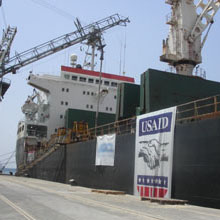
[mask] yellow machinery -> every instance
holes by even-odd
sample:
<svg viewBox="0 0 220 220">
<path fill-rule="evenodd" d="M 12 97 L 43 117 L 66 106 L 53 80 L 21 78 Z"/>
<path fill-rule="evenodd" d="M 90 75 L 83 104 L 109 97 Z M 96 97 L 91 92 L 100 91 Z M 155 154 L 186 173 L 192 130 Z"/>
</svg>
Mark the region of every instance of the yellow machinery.
<svg viewBox="0 0 220 220">
<path fill-rule="evenodd" d="M 87 140 L 89 136 L 88 133 L 88 123 L 83 121 L 79 122 L 75 121 L 74 120 L 73 127 L 69 133 L 69 138 L 70 142 L 80 141 Z"/>
<path fill-rule="evenodd" d="M 78 121 L 74 121 L 73 124 L 73 128 L 69 129 L 63 128 L 59 128 L 57 134 L 57 143 L 69 144 L 70 143 L 87 140 L 89 136 L 88 127 L 88 123 L 83 121 L 77 122 Z"/>
</svg>

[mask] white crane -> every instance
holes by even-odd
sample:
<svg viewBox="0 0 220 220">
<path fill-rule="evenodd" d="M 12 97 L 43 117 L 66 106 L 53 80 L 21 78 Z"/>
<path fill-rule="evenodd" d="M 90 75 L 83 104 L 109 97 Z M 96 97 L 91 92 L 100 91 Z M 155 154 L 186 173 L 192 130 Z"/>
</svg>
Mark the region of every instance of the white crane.
<svg viewBox="0 0 220 220">
<path fill-rule="evenodd" d="M 192 75 L 193 70 L 196 65 L 201 63 L 202 61 L 201 51 L 207 38 L 210 28 L 213 23 L 213 19 L 215 15 L 220 7 L 220 0 L 200 0 L 196 6 L 194 0 L 166 0 L 165 3 L 170 4 L 172 11 L 171 16 L 168 17 L 167 22 L 170 26 L 170 30 L 169 35 L 167 39 L 163 41 L 163 54 L 160 58 L 161 61 L 166 62 L 175 67 L 178 74 L 187 75 Z M 202 39 L 202 35 L 207 28 L 207 30 L 205 35 Z"/>
</svg>

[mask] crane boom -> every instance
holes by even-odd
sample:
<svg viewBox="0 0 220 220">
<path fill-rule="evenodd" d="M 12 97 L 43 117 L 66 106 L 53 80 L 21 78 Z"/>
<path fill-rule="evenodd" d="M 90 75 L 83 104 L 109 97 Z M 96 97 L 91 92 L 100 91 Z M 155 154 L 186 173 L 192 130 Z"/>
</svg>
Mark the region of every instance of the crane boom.
<svg viewBox="0 0 220 220">
<path fill-rule="evenodd" d="M 194 41 L 198 36 L 202 34 L 209 25 L 213 22 L 213 18 L 217 12 L 220 7 L 220 0 L 212 0 L 206 3 L 203 2 L 203 0 L 200 0 L 197 5 L 196 8 L 196 10 L 200 8 L 202 9 L 202 13 L 199 15 L 193 28 L 189 36 L 189 40 L 192 41 Z"/>
<path fill-rule="evenodd" d="M 17 28 L 13 27 L 11 27 L 9 26 L 6 31 L 3 32 L 2 40 L 0 46 L 0 65 L 2 65 L 2 63 L 8 60 L 10 55 L 10 53 L 11 45 L 13 41 L 17 31 Z"/>
<path fill-rule="evenodd" d="M 117 25 L 125 26 L 129 22 L 129 18 L 124 18 L 117 14 L 113 14 L 115 15 L 110 16 L 86 26 L 82 27 L 78 19 L 76 23 L 77 30 L 73 32 L 66 34 L 40 45 L 28 50 L 21 53 L 20 54 L 16 53 L 14 57 L 11 58 L 1 66 L 2 69 L 0 74 L 0 78 L 10 72 L 15 73 L 20 68 L 24 66 L 39 60 L 62 50 L 78 43 L 85 41 L 91 41 L 95 38 L 101 36 L 102 32 L 108 29 Z"/>
</svg>

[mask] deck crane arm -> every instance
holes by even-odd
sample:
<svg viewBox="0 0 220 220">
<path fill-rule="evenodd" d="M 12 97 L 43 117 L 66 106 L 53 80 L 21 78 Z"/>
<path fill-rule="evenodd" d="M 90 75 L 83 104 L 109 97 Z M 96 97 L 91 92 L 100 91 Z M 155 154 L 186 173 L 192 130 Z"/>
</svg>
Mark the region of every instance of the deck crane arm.
<svg viewBox="0 0 220 220">
<path fill-rule="evenodd" d="M 29 64 L 60 51 L 71 46 L 84 41 L 92 41 L 96 37 L 100 37 L 103 31 L 108 29 L 117 25 L 125 26 L 129 22 L 129 18 L 124 18 L 117 14 L 113 14 L 115 15 L 110 16 L 86 26 L 82 27 L 78 19 L 76 23 L 77 30 L 73 32 L 66 34 L 40 45 L 28 50 L 21 53 L 20 54 L 16 53 L 14 57 L 11 58 L 7 61 L 2 63 L 1 67 L 2 69 L 0 74 L 0 78 L 9 73 L 16 73 L 17 70 L 22 67 Z"/>
<path fill-rule="evenodd" d="M 193 70 L 196 65 L 201 63 L 202 61 L 201 51 L 207 38 L 210 28 L 213 22 L 213 19 L 220 7 L 220 0 L 206 0 L 208 1 L 200 0 L 196 6 L 193 0 L 166 0 L 165 2 L 171 5 L 172 9 L 172 13 L 167 22 L 170 26 L 170 30 L 169 35 L 167 39 L 163 41 L 163 54 L 160 58 L 161 61 L 166 62 L 175 67 L 177 73 L 185 75 L 192 75 Z M 202 34 L 209 25 L 209 29 L 202 40 Z M 200 8 L 201 13 L 198 13 Z"/>
<path fill-rule="evenodd" d="M 206 3 L 206 4 L 202 1 L 204 0 L 200 0 L 197 5 L 195 10 L 199 9 L 203 10 L 202 11 L 200 15 L 199 15 L 193 28 L 188 38 L 189 38 L 189 41 L 192 42 L 205 31 L 207 27 L 213 23 L 213 19 L 220 7 L 220 0 L 211 0 Z M 202 46 L 201 44 L 202 48 L 207 38 L 205 37 L 202 42 Z"/>
</svg>

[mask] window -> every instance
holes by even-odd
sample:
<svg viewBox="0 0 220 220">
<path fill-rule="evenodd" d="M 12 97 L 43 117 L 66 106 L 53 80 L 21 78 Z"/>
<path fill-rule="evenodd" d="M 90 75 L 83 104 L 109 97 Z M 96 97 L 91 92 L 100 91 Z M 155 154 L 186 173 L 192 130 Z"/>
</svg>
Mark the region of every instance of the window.
<svg viewBox="0 0 220 220">
<path fill-rule="evenodd" d="M 87 95 L 90 95 L 90 93 L 91 92 L 87 91 Z"/>
<path fill-rule="evenodd" d="M 65 102 L 66 107 L 68 104 L 68 102 Z"/>
<path fill-rule="evenodd" d="M 89 108 L 89 105 L 87 103 L 86 108 Z"/>
<path fill-rule="evenodd" d="M 60 119 L 64 118 L 63 117 L 63 115 L 60 115 Z"/>
<path fill-rule="evenodd" d="M 73 81 L 74 79 L 76 82 L 78 77 L 73 75 L 72 78 Z"/>
<path fill-rule="evenodd" d="M 115 95 L 114 98 L 115 99 L 118 97 Z"/>
<path fill-rule="evenodd" d="M 93 109 L 93 105 L 90 105 L 90 109 Z"/>
<path fill-rule="evenodd" d="M 108 107 L 106 107 L 106 111 L 108 111 Z"/>
<path fill-rule="evenodd" d="M 65 104 L 63 103 L 65 102 L 61 101 L 61 105 Z"/>
<path fill-rule="evenodd" d="M 104 81 L 104 85 L 108 86 L 110 83 L 109 81 Z"/>
<path fill-rule="evenodd" d="M 66 74 L 64 74 L 64 78 L 68 80 L 69 78 L 70 80 L 70 75 Z"/>
<path fill-rule="evenodd" d="M 95 93 L 91 92 L 91 96 L 95 95 L 93 94 Z"/>
<path fill-rule="evenodd" d="M 96 80 L 96 84 L 99 84 L 99 80 L 97 78 Z M 102 84 L 102 79 L 101 82 L 100 84 Z"/>
<path fill-rule="evenodd" d="M 79 81 L 80 80 L 82 82 L 86 82 L 86 78 L 84 77 L 80 77 Z"/>
<path fill-rule="evenodd" d="M 57 132 L 57 128 L 56 127 L 54 131 Z"/>
<path fill-rule="evenodd" d="M 68 89 L 67 87 L 66 92 L 69 92 L 69 88 Z"/>
<path fill-rule="evenodd" d="M 93 83 L 94 81 L 94 79 L 89 78 L 88 81 L 89 83 Z"/>
<path fill-rule="evenodd" d="M 62 88 L 62 92 L 66 91 L 64 90 L 66 89 Z"/>
<path fill-rule="evenodd" d="M 112 111 L 112 108 L 110 106 L 110 111 Z"/>
<path fill-rule="evenodd" d="M 83 95 L 85 95 L 85 93 L 87 92 L 83 91 Z"/>
<path fill-rule="evenodd" d="M 118 84 L 116 82 L 112 82 L 111 85 L 113 87 L 117 87 Z"/>
</svg>

